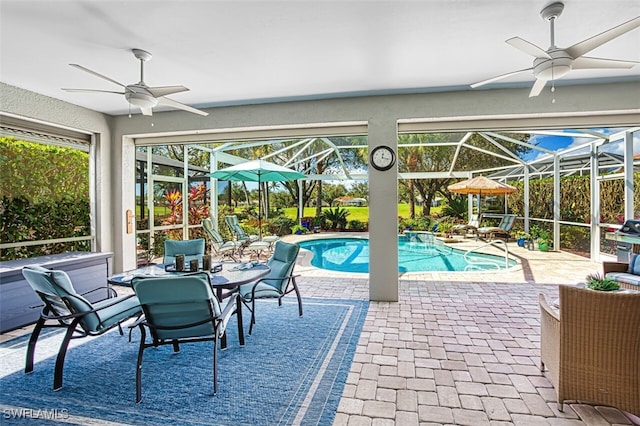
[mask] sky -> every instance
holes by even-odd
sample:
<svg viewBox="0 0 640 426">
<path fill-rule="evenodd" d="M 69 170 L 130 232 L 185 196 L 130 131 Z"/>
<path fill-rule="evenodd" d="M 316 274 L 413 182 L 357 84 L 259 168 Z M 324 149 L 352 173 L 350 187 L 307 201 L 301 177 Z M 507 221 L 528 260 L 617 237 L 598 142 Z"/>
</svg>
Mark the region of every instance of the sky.
<svg viewBox="0 0 640 426">
<path fill-rule="evenodd" d="M 530 142 L 540 147 L 555 151 L 566 149 L 575 146 L 580 146 L 593 139 L 589 137 L 579 137 L 574 135 L 588 131 L 604 135 L 610 135 L 622 130 L 619 128 L 594 128 L 580 131 L 570 129 L 559 131 L 567 134 L 567 136 L 547 135 L 535 135 L 531 137 Z M 624 146 L 621 140 L 602 147 L 602 150 L 623 155 Z M 535 150 L 523 156 L 524 160 L 530 161 L 547 155 L 546 153 Z M 636 132 L 634 139 L 634 154 L 640 153 L 640 132 Z M 584 149 L 575 151 L 570 155 L 586 154 L 589 150 L 588 144 Z"/>
</svg>

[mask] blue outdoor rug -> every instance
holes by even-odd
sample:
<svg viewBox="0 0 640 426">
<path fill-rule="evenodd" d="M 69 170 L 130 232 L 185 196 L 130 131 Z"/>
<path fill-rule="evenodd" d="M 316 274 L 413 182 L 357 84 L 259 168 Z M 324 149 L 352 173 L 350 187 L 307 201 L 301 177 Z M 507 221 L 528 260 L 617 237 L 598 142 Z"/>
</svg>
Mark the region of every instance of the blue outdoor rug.
<svg viewBox="0 0 640 426">
<path fill-rule="evenodd" d="M 0 344 L 0 407 L 3 424 L 61 424 L 69 422 L 80 424 L 92 423 L 204 425 L 285 425 L 289 424 L 332 425 L 368 308 L 368 302 L 352 300 L 303 299 L 304 317 L 298 317 L 297 303 L 294 299 L 285 300 L 280 308 L 275 301 L 260 301 L 257 307 L 257 322 L 244 347 L 239 347 L 235 318 L 228 324 L 228 349 L 218 352 L 218 394 L 213 397 L 212 342 L 183 344 L 179 353 L 174 354 L 170 345 L 145 350 L 142 380 L 143 399 L 141 404 L 135 404 L 135 367 L 140 335 L 136 328 L 133 333 L 133 341 L 129 343 L 126 335 L 121 337 L 116 330 L 94 339 L 80 339 L 68 351 L 65 364 L 63 388 L 57 392 L 52 391 L 53 370 L 61 333 L 53 332 L 41 337 L 36 350 L 36 362 L 33 374 L 25 375 L 23 371 L 28 335 Z M 245 309 L 245 328 L 248 329 L 249 315 Z"/>
</svg>

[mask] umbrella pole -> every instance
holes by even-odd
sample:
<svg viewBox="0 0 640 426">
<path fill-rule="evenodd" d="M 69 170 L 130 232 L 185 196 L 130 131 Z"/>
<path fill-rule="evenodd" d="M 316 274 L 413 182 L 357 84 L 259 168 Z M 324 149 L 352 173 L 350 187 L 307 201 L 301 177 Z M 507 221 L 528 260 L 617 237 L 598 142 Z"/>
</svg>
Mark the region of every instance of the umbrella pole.
<svg viewBox="0 0 640 426">
<path fill-rule="evenodd" d="M 261 185 L 260 172 L 258 175 L 259 201 L 259 209 L 258 216 L 259 236 L 260 241 L 262 238 L 261 217 L 262 197 L 262 189 Z"/>
</svg>

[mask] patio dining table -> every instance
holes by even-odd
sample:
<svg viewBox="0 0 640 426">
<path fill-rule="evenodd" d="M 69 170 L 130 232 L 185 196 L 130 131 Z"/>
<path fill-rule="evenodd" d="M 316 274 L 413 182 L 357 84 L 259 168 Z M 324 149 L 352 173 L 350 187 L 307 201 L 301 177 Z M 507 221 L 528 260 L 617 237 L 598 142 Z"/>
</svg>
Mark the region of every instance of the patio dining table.
<svg viewBox="0 0 640 426">
<path fill-rule="evenodd" d="M 233 262 L 222 262 L 220 270 L 213 269 L 207 272 L 212 289 L 216 291 L 216 296 L 220 302 L 226 298 L 234 296 L 237 297 L 236 304 L 236 310 L 239 332 L 239 342 L 242 347 L 244 344 L 244 336 L 242 318 L 242 301 L 238 289 L 240 285 L 253 282 L 265 276 L 270 272 L 270 268 L 265 264 L 254 262 L 241 263 Z M 176 271 L 171 268 L 167 268 L 165 264 L 158 264 L 140 267 L 134 270 L 113 275 L 108 278 L 108 283 L 116 285 L 130 286 L 134 277 L 161 277 L 181 275 L 195 273 L 191 271 Z M 221 349 L 226 348 L 226 333 L 222 336 L 221 343 Z"/>
</svg>

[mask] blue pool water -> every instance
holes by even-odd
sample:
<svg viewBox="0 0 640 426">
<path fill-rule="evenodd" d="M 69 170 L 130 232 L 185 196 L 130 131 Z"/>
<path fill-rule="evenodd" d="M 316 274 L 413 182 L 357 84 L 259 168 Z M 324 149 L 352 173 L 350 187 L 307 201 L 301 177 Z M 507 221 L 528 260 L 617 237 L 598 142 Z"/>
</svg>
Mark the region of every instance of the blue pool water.
<svg viewBox="0 0 640 426">
<path fill-rule="evenodd" d="M 399 272 L 456 271 L 483 270 L 492 270 L 505 269 L 505 261 L 503 257 L 474 253 L 467 256 L 469 261 L 464 256 L 465 252 L 444 245 L 431 238 L 426 241 L 411 240 L 405 237 L 399 237 L 399 251 L 398 256 Z M 369 239 L 355 238 L 330 238 L 328 239 L 319 239 L 300 242 L 300 247 L 309 250 L 314 254 L 310 264 L 319 268 L 335 271 L 369 273 Z M 516 261 L 510 260 L 508 268 L 514 266 Z"/>
</svg>

